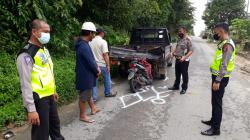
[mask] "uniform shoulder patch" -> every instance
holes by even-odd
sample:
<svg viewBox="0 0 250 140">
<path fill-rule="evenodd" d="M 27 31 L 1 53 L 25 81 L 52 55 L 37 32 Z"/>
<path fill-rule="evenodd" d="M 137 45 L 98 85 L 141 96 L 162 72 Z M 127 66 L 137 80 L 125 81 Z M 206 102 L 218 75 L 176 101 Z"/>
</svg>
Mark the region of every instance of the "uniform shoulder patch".
<svg viewBox="0 0 250 140">
<path fill-rule="evenodd" d="M 223 51 L 225 52 L 229 51 L 227 50 L 231 48 L 228 47 L 233 47 L 229 44 L 225 44 L 223 47 Z"/>
<path fill-rule="evenodd" d="M 32 64 L 33 60 L 32 60 L 31 56 L 24 56 L 24 59 L 27 65 Z"/>
</svg>

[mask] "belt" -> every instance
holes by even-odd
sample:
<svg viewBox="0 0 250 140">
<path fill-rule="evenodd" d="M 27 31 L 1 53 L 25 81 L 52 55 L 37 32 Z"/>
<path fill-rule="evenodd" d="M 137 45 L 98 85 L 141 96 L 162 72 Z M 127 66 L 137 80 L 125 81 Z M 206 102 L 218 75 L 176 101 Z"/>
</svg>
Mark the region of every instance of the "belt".
<svg viewBox="0 0 250 140">
<path fill-rule="evenodd" d="M 179 60 L 180 58 L 181 60 L 182 56 L 175 56 L 175 58 Z"/>
<path fill-rule="evenodd" d="M 220 72 L 211 68 L 210 69 L 211 73 L 216 74 L 214 75 L 219 75 L 220 73 Z M 225 75 L 230 75 L 232 73 L 230 72 L 226 72 Z"/>
</svg>

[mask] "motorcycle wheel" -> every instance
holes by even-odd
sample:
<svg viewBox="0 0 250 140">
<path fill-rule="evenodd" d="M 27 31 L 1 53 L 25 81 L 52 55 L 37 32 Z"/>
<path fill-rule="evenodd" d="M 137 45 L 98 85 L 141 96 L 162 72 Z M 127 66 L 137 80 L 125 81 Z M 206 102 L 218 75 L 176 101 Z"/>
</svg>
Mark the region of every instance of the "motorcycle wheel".
<svg viewBox="0 0 250 140">
<path fill-rule="evenodd" d="M 138 83 L 138 81 L 134 78 L 136 77 L 132 78 L 133 79 L 129 80 L 130 89 L 132 93 L 134 93 L 138 92 L 141 87 L 140 83 Z"/>
</svg>

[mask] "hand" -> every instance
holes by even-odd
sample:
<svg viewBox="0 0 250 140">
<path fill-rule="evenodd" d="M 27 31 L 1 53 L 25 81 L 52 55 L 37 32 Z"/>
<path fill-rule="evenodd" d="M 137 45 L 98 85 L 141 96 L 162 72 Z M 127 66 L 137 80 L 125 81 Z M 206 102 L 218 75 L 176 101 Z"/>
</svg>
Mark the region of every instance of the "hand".
<svg viewBox="0 0 250 140">
<path fill-rule="evenodd" d="M 101 75 L 102 72 L 100 67 L 96 68 L 98 69 L 98 73 L 97 76 Z"/>
<path fill-rule="evenodd" d="M 107 72 L 109 75 L 110 71 L 110 66 L 107 66 Z"/>
<path fill-rule="evenodd" d="M 176 53 L 175 52 L 171 52 L 172 57 L 173 56 L 176 56 Z"/>
<path fill-rule="evenodd" d="M 186 61 L 184 60 L 186 59 L 184 55 L 180 60 L 180 62 Z"/>
<path fill-rule="evenodd" d="M 214 82 L 213 85 L 212 89 L 215 91 L 218 91 L 220 86 L 220 83 L 218 83 Z"/>
<path fill-rule="evenodd" d="M 28 123 L 32 124 L 33 125 L 38 125 L 39 126 L 40 125 L 40 121 L 39 116 L 37 112 L 28 112 Z"/>
<path fill-rule="evenodd" d="M 54 101 L 57 102 L 59 100 L 59 96 L 58 93 L 54 93 L 53 96 Z"/>
</svg>

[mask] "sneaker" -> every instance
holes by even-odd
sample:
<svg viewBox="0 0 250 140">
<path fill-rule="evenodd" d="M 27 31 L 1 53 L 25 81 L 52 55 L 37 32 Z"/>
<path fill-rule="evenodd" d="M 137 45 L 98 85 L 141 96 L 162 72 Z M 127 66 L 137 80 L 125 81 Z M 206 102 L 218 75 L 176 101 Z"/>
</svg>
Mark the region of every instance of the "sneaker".
<svg viewBox="0 0 250 140">
<path fill-rule="evenodd" d="M 111 92 L 107 95 L 104 96 L 107 97 L 115 97 L 117 94 L 117 92 L 113 93 Z"/>
</svg>

